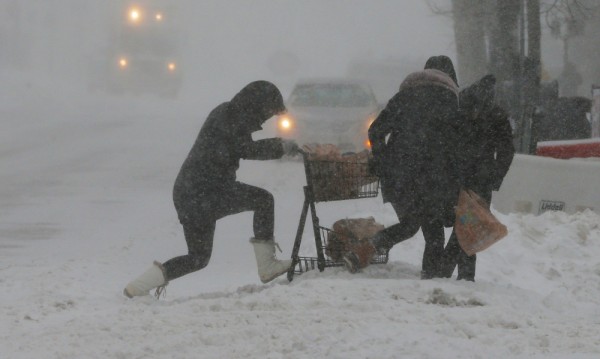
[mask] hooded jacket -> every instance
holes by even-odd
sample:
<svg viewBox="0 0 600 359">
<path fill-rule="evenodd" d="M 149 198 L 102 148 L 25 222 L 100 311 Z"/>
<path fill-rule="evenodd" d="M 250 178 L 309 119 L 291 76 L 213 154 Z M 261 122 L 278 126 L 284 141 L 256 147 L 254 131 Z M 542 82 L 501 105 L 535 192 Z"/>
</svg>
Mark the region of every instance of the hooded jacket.
<svg viewBox="0 0 600 359">
<path fill-rule="evenodd" d="M 464 160 L 462 171 L 463 185 L 477 192 L 489 201 L 493 190 L 498 190 L 510 166 L 515 153 L 512 135 L 512 130 L 506 111 L 494 103 L 494 89 L 496 81 L 494 75 L 487 75 L 462 91 L 460 95 L 461 111 L 464 127 L 462 131 L 463 136 L 461 156 Z"/>
<path fill-rule="evenodd" d="M 456 136 L 456 124 L 458 112 L 458 90 L 454 81 L 444 72 L 434 69 L 425 70 L 408 75 L 400 87 L 400 91 L 391 99 L 369 129 L 369 138 L 371 142 L 374 163 L 372 167 L 380 178 L 384 202 L 406 203 L 408 199 L 416 199 L 426 208 L 433 210 L 452 208 L 458 189 L 458 175 L 455 164 L 456 160 L 454 150 L 458 140 Z"/>
<path fill-rule="evenodd" d="M 173 196 L 176 203 L 184 201 L 192 201 L 198 196 L 216 191 L 226 190 L 236 179 L 236 173 L 241 159 L 266 160 L 280 158 L 284 154 L 281 138 L 273 138 L 253 141 L 252 133 L 261 129 L 262 124 L 272 116 L 285 110 L 282 97 L 278 89 L 271 83 L 264 81 L 256 81 L 246 86 L 229 101 L 218 106 L 209 114 L 200 131 L 195 142 L 181 168 L 174 184 Z"/>
<path fill-rule="evenodd" d="M 458 82 L 456 73 L 451 59 L 444 55 L 439 55 L 437 56 L 433 56 L 428 59 L 424 67 L 426 69 L 436 69 L 443 72 L 449 76 L 453 80 L 454 84 L 458 87 Z"/>
</svg>

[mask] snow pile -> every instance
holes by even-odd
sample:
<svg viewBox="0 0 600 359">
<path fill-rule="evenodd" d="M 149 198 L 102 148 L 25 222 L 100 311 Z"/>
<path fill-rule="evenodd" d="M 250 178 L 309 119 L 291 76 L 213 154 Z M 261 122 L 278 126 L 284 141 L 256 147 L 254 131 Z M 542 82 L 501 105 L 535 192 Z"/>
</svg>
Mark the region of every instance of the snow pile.
<svg viewBox="0 0 600 359">
<path fill-rule="evenodd" d="M 123 273 L 125 259 L 137 257 L 134 250 L 145 238 L 132 239 L 126 246 L 113 239 L 105 251 L 85 254 L 66 260 L 58 256 L 47 257 L 42 253 L 22 253 L 3 260 L 1 285 L 3 290 L 1 311 L 4 318 L 1 339 L 4 356 L 12 358 L 125 358 L 146 357 L 179 358 L 199 357 L 204 358 L 312 358 L 316 357 L 351 358 L 438 357 L 441 351 L 447 357 L 490 358 L 523 357 L 597 357 L 600 347 L 597 334 L 600 303 L 600 234 L 597 214 L 590 212 L 577 215 L 547 213 L 539 217 L 513 215 L 501 218 L 511 230 L 511 235 L 479 256 L 477 283 L 449 280 L 420 281 L 418 260 L 422 239 L 416 238 L 395 247 L 390 264 L 370 267 L 354 276 L 339 268 L 308 272 L 289 283 L 283 277 L 268 285 L 258 285 L 256 278 L 242 285 L 236 277 L 236 271 L 254 271 L 250 265 L 218 273 L 218 278 L 197 273 L 181 279 L 190 289 L 172 283 L 164 300 L 157 301 L 151 297 L 127 300 L 119 291 L 132 272 Z M 204 292 L 193 285 L 204 280 L 220 280 L 224 289 Z M 237 255 L 233 246 L 227 258 Z"/>
</svg>

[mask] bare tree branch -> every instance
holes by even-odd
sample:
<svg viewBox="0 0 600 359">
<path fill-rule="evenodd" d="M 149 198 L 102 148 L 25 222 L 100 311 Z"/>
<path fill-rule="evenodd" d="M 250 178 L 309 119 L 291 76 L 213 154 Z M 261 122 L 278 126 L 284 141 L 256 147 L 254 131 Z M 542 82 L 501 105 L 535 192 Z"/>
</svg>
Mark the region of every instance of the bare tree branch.
<svg viewBox="0 0 600 359">
<path fill-rule="evenodd" d="M 545 22 L 550 29 L 553 36 L 563 39 L 577 35 L 581 33 L 584 23 L 593 18 L 595 13 L 600 7 L 597 1 L 583 0 L 547 0 L 541 4 L 541 12 L 544 16 Z M 566 29 L 562 30 L 565 25 Z"/>
<path fill-rule="evenodd" d="M 453 13 L 452 6 L 451 4 L 449 8 L 446 8 L 442 7 L 439 3 L 434 0 L 426 0 L 425 2 L 430 9 L 433 14 L 438 15 L 453 17 Z"/>
</svg>

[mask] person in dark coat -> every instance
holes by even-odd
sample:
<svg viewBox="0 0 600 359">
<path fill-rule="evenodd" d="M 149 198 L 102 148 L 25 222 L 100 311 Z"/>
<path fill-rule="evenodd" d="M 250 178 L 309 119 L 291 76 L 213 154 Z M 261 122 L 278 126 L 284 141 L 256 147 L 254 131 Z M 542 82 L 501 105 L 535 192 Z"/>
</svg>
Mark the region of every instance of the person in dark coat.
<svg viewBox="0 0 600 359">
<path fill-rule="evenodd" d="M 492 192 L 499 189 L 512 161 L 515 152 L 513 143 L 512 130 L 507 112 L 494 103 L 496 78 L 492 75 L 486 75 L 475 83 L 460 92 L 460 111 L 463 119 L 461 132 L 462 142 L 462 148 L 461 181 L 464 188 L 473 190 L 488 203 L 488 209 L 492 198 Z M 450 277 L 458 265 L 458 279 L 473 281 L 475 277 L 476 255 L 468 256 L 459 245 L 454 230 L 446 246 L 444 256 L 445 260 L 443 272 L 443 277 Z"/>
<path fill-rule="evenodd" d="M 396 212 L 399 223 L 389 227 L 378 233 L 372 241 L 378 253 L 386 253 L 396 244 L 414 236 L 421 228 L 426 243 L 423 256 L 421 277 L 425 279 L 439 277 L 445 239 L 444 227 L 453 225 L 453 209 L 456 203 L 459 187 L 459 175 L 456 164 L 458 104 L 458 87 L 452 61 L 447 56 L 435 56 L 428 60 L 424 70 L 408 75 L 400 87 L 399 91 L 390 101 L 370 127 L 368 133 L 372 148 L 373 159 L 370 165 L 372 171 L 380 177 L 383 200 L 390 203 Z"/>
<path fill-rule="evenodd" d="M 236 174 L 241 159 L 258 160 L 279 159 L 285 154 L 294 154 L 298 149 L 296 142 L 273 138 L 253 141 L 252 133 L 262 129 L 262 124 L 271 117 L 286 110 L 280 92 L 275 85 L 266 81 L 256 81 L 247 85 L 229 101 L 217 106 L 206 119 L 192 148 L 184 162 L 175 181 L 173 192 L 173 199 L 179 220 L 183 227 L 189 253 L 171 259 L 163 264 L 156 262 L 143 274 L 128 284 L 123 293 L 129 297 L 145 295 L 152 289 L 164 287 L 169 281 L 203 268 L 208 264 L 212 251 L 216 221 L 226 216 L 246 211 L 254 211 L 253 225 L 254 237 L 250 240 L 254 247 L 260 279 L 265 283 L 286 272 L 292 264 L 290 260 L 280 261 L 275 258 L 274 225 L 274 198 L 269 191 L 236 181 Z"/>
</svg>

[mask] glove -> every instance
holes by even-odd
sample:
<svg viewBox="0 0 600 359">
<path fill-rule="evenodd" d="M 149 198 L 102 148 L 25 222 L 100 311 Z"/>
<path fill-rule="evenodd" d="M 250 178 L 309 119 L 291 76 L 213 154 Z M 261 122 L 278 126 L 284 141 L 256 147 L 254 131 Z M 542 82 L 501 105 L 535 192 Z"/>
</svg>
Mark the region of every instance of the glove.
<svg viewBox="0 0 600 359">
<path fill-rule="evenodd" d="M 284 154 L 289 156 L 293 156 L 297 154 L 299 150 L 299 148 L 296 142 L 292 140 L 282 140 L 282 145 Z"/>
</svg>

